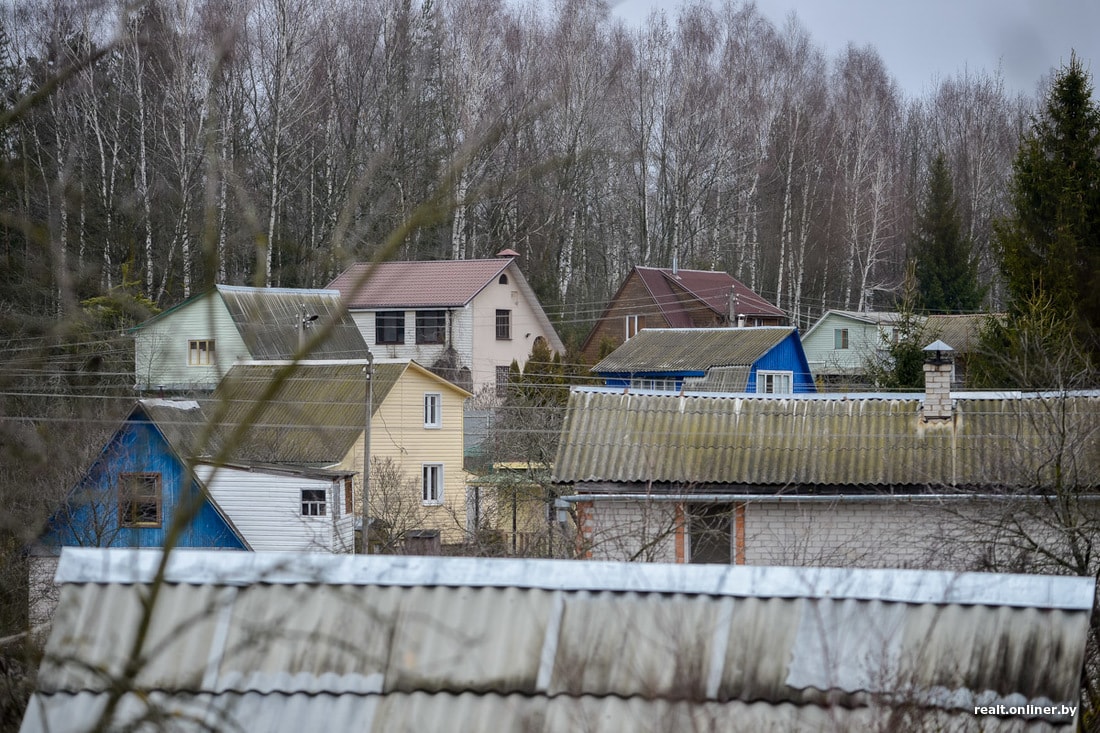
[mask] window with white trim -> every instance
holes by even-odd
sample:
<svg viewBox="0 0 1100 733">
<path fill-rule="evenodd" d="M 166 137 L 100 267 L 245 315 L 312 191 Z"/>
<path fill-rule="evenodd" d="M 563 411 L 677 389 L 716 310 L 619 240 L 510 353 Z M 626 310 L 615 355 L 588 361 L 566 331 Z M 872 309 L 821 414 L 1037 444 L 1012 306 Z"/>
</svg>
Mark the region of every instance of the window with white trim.
<svg viewBox="0 0 1100 733">
<path fill-rule="evenodd" d="M 673 378 L 631 378 L 631 388 L 639 390 L 669 391 L 673 392 L 677 391 L 676 380 Z"/>
<path fill-rule="evenodd" d="M 624 336 L 628 340 L 646 327 L 646 315 L 628 315 L 624 317 Z"/>
<path fill-rule="evenodd" d="M 429 464 L 427 463 L 422 465 L 422 503 L 425 505 L 438 505 L 442 504 L 443 498 L 443 464 Z"/>
<path fill-rule="evenodd" d="M 764 394 L 788 394 L 793 393 L 793 372 L 789 371 L 772 371 L 758 370 L 756 377 L 756 392 Z"/>
<path fill-rule="evenodd" d="M 302 516 L 326 516 L 327 510 L 326 493 L 324 489 L 301 489 L 301 510 Z"/>
<path fill-rule="evenodd" d="M 441 393 L 424 393 L 424 428 L 441 428 L 442 424 L 441 415 L 442 398 Z"/>
<path fill-rule="evenodd" d="M 188 366 L 208 366 L 213 364 L 215 349 L 215 341 L 212 339 L 204 340 L 189 340 L 188 345 Z"/>
</svg>

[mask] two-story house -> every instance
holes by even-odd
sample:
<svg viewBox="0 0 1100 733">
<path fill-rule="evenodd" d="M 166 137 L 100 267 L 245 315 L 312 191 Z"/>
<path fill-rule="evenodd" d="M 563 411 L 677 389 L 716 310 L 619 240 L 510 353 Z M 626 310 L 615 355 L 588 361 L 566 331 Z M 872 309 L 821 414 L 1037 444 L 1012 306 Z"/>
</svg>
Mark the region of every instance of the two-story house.
<svg viewBox="0 0 1100 733">
<path fill-rule="evenodd" d="M 494 259 L 368 263 L 354 264 L 327 286 L 340 292 L 371 351 L 379 358 L 415 360 L 474 393 L 492 390 L 507 380 L 509 366 L 514 361 L 523 366 L 536 340 L 542 338 L 553 351 L 564 352 L 563 344 L 517 264 L 518 253 L 505 249 Z"/>
<path fill-rule="evenodd" d="M 212 395 L 202 400 L 143 399 L 138 402 L 55 513 L 35 552 L 31 578 L 48 579 L 61 546 L 160 547 L 175 523 L 178 546 L 260 551 L 283 550 L 347 553 L 354 551 L 357 517 L 361 516 L 367 404 L 371 404 L 370 436 L 372 549 L 389 552 L 437 550 L 465 539 L 462 411 L 469 393 L 414 363 L 376 363 L 368 383 L 365 360 L 339 361 L 255 362 L 235 364 Z"/>
<path fill-rule="evenodd" d="M 693 270 L 674 267 L 670 269 L 636 266 L 629 273 L 587 336 L 582 346 L 582 353 L 587 363 L 595 363 L 643 329 L 766 326 L 785 325 L 788 321 L 785 313 L 725 272 Z"/>
<path fill-rule="evenodd" d="M 135 340 L 135 383 L 139 390 L 173 391 L 212 390 L 237 361 L 291 359 L 302 346 L 309 347 L 309 357 L 317 359 L 343 359 L 366 358 L 366 345 L 354 323 L 343 308 L 338 291 L 219 285 L 161 313 L 132 329 Z"/>
</svg>

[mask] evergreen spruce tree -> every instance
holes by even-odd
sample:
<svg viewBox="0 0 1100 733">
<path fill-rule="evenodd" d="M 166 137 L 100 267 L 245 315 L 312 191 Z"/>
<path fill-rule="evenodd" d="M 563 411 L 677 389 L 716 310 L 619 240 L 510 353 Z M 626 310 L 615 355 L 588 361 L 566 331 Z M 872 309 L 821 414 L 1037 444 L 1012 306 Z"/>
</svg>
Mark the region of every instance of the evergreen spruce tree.
<svg viewBox="0 0 1100 733">
<path fill-rule="evenodd" d="M 952 181 L 945 158 L 942 153 L 932 161 L 926 196 L 918 213 L 912 247 L 912 256 L 915 261 L 918 289 L 916 306 L 923 311 L 939 313 L 966 313 L 978 309 L 984 296 L 984 289 L 978 285 L 976 263 L 972 262 L 971 242 L 963 232 Z"/>
<path fill-rule="evenodd" d="M 1086 351 L 1096 357 L 1100 352 L 1100 166 L 1100 111 L 1092 99 L 1091 80 L 1074 54 L 1052 83 L 1043 113 L 1034 121 L 1017 154 L 1010 193 L 1013 213 L 996 225 L 995 238 L 1010 299 L 1008 328 L 1026 312 L 1027 304 L 1042 301 L 1073 326 L 1072 331 Z"/>
</svg>

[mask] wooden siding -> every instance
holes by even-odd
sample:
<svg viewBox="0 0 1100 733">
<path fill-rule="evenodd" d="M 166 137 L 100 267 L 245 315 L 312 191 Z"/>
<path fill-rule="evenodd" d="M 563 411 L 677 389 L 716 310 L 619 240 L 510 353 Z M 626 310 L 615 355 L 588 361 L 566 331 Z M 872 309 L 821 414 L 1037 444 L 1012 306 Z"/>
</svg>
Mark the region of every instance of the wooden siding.
<svg viewBox="0 0 1100 733">
<path fill-rule="evenodd" d="M 668 328 L 669 324 L 636 270 L 632 270 L 620 290 L 614 297 L 586 340 L 582 352 L 585 361 L 590 364 L 594 364 L 600 360 L 600 351 L 616 348 L 625 342 L 625 317 L 631 315 L 644 315 L 646 319 L 645 328 Z"/>
<path fill-rule="evenodd" d="M 254 551 L 293 551 L 351 553 L 354 545 L 354 516 L 344 502 L 343 482 L 329 479 L 261 472 L 222 467 L 215 472 L 213 466 L 196 466 L 196 474 L 203 482 L 216 502 L 233 521 Z M 326 498 L 326 512 L 324 516 L 301 516 L 301 493 L 303 489 L 324 490 Z"/>
<path fill-rule="evenodd" d="M 168 317 L 159 319 L 138 330 L 135 335 L 135 379 L 138 389 L 213 389 L 221 378 L 238 359 L 250 359 L 249 352 L 221 299 L 214 290 L 207 294 L 181 306 Z M 188 341 L 215 339 L 215 360 L 211 366 L 188 366 Z"/>
<path fill-rule="evenodd" d="M 805 335 L 802 344 L 809 366 L 815 375 L 830 374 L 857 374 L 863 372 L 866 359 L 876 349 L 882 347 L 881 327 L 875 324 L 861 321 L 836 313 L 829 313 Z M 839 328 L 848 328 L 849 347 L 845 349 L 835 349 L 834 331 Z"/>
<path fill-rule="evenodd" d="M 178 543 L 179 547 L 245 549 L 245 545 L 211 503 L 201 496 L 197 482 L 188 478 L 185 468 L 170 449 L 157 428 L 141 415 L 135 414 L 118 431 L 71 494 L 65 507 L 51 519 L 51 529 L 43 540 L 48 545 L 116 547 L 161 547 L 181 502 L 202 501 L 198 513 L 181 535 Z M 117 489 L 120 473 L 159 472 L 161 479 L 161 525 L 156 527 L 120 527 Z"/>
<path fill-rule="evenodd" d="M 798 393 L 811 392 L 817 392 L 814 380 L 796 332 L 793 333 L 753 363 L 746 390 L 753 393 L 756 389 L 756 375 L 758 370 L 793 371 L 792 382 L 793 391 Z"/>
<path fill-rule="evenodd" d="M 401 486 L 385 486 L 372 472 L 371 493 L 372 516 L 395 524 L 394 530 L 435 529 L 440 531 L 444 543 L 461 542 L 465 525 L 465 473 L 463 467 L 463 404 L 468 393 L 429 373 L 411 363 L 388 393 L 384 402 L 375 409 L 371 425 L 371 462 L 390 462 L 400 470 Z M 443 504 L 435 507 L 421 503 L 422 468 L 425 463 L 442 464 L 444 477 Z M 424 428 L 424 393 L 437 393 L 442 395 L 441 428 Z M 360 436 L 338 468 L 353 470 L 362 475 L 364 438 Z M 357 480 L 355 490 L 357 508 L 361 502 L 361 485 Z"/>
</svg>

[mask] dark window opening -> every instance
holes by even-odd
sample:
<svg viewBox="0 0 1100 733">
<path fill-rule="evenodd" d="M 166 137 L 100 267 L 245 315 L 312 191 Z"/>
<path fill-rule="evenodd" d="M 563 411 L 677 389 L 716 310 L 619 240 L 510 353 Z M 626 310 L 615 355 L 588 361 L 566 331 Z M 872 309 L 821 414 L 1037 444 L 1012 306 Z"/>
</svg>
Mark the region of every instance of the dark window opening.
<svg viewBox="0 0 1100 733">
<path fill-rule="evenodd" d="M 688 527 L 690 542 L 690 562 L 696 564 L 730 564 L 732 559 L 732 520 L 734 512 L 733 506 L 728 504 L 702 504 L 689 506 Z"/>
<path fill-rule="evenodd" d="M 161 523 L 161 473 L 124 473 L 119 476 L 119 501 L 120 525 L 124 527 L 159 527 Z"/>
<path fill-rule="evenodd" d="M 510 320 L 511 311 L 499 309 L 496 312 L 496 340 L 511 340 L 511 325 Z"/>
<path fill-rule="evenodd" d="M 326 516 L 326 502 L 325 491 L 322 489 L 301 489 L 301 504 L 302 516 Z"/>
<path fill-rule="evenodd" d="M 446 312 L 441 310 L 433 310 L 429 311 L 416 311 L 416 344 L 444 344 L 446 332 Z"/>
<path fill-rule="evenodd" d="M 405 315 L 404 311 L 384 311 L 376 313 L 376 327 L 375 344 L 403 344 L 405 340 L 404 325 Z"/>
</svg>

